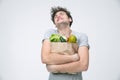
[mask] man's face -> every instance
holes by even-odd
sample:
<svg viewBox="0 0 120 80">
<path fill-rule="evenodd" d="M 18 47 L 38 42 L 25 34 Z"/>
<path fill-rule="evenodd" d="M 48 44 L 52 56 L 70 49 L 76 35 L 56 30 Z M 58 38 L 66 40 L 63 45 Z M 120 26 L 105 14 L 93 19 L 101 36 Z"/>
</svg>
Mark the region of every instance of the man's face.
<svg viewBox="0 0 120 80">
<path fill-rule="evenodd" d="M 71 17 L 70 19 L 64 11 L 60 11 L 56 13 L 54 17 L 54 22 L 56 25 L 62 23 L 70 23 L 71 21 Z"/>
</svg>

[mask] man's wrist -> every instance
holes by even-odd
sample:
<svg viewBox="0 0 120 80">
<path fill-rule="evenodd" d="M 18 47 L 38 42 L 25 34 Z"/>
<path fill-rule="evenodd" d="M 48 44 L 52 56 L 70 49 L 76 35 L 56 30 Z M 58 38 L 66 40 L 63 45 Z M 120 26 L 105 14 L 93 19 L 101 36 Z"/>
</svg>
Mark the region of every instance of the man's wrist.
<svg viewBox="0 0 120 80">
<path fill-rule="evenodd" d="M 78 61 L 80 59 L 78 54 L 74 54 L 73 56 L 72 54 L 73 61 Z"/>
</svg>

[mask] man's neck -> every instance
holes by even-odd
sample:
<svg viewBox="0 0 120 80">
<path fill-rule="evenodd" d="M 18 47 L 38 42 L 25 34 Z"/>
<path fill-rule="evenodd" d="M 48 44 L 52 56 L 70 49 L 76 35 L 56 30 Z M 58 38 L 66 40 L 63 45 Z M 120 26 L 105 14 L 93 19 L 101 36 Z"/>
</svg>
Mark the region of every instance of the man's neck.
<svg viewBox="0 0 120 80">
<path fill-rule="evenodd" d="M 71 30 L 69 25 L 65 25 L 61 24 L 62 25 L 58 26 L 57 25 L 58 33 L 67 37 L 69 37 L 71 33 Z"/>
<path fill-rule="evenodd" d="M 63 23 L 59 23 L 55 26 L 59 29 L 57 30 L 63 30 L 68 28 L 69 26 L 70 28 L 69 23 L 65 22 L 61 22 Z"/>
</svg>

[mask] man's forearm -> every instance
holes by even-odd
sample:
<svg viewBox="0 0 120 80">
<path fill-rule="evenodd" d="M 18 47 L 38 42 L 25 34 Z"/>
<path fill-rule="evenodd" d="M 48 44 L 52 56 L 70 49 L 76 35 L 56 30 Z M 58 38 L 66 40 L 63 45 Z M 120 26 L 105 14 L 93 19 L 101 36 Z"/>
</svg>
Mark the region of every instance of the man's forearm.
<svg viewBox="0 0 120 80">
<path fill-rule="evenodd" d="M 53 64 L 57 65 L 58 64 L 62 64 L 72 62 L 79 60 L 79 58 L 78 54 L 70 55 L 63 55 L 56 53 L 52 53 L 46 56 L 48 57 L 45 57 L 44 62 L 46 64 Z"/>
<path fill-rule="evenodd" d="M 68 64 L 55 65 L 47 65 L 47 68 L 49 72 L 54 72 L 67 73 L 74 73 L 79 72 L 86 71 L 88 67 L 88 65 L 83 65 L 79 63 L 81 62 L 77 61 L 76 62 L 66 63 Z"/>
</svg>

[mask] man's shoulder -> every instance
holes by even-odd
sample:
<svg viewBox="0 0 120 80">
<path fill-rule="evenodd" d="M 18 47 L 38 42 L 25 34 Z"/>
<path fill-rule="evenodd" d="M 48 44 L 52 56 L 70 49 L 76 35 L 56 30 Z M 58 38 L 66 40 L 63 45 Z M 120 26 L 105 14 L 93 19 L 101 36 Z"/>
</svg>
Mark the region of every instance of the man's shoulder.
<svg viewBox="0 0 120 80">
<path fill-rule="evenodd" d="M 48 34 L 52 33 L 56 33 L 58 31 L 55 29 L 47 29 L 45 33 L 49 33 Z"/>
<path fill-rule="evenodd" d="M 75 31 L 72 32 L 72 33 L 78 36 L 86 36 L 86 33 Z"/>
</svg>

